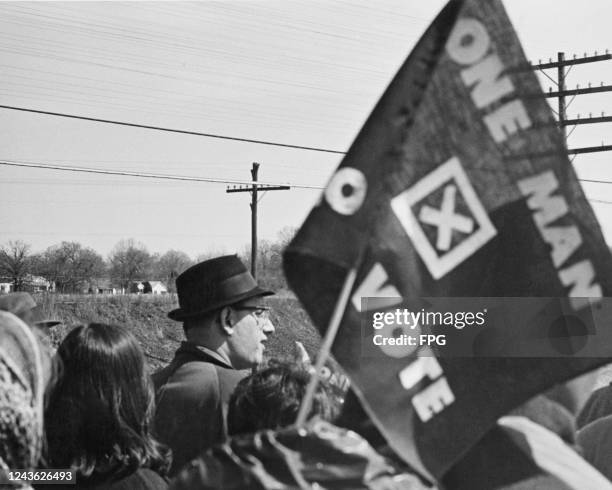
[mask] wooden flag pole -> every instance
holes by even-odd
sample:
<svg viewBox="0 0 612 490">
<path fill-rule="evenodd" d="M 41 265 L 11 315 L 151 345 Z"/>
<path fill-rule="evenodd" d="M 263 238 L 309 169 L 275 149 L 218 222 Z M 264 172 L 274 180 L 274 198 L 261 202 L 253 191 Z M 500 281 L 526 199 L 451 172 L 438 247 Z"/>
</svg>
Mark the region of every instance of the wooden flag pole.
<svg viewBox="0 0 612 490">
<path fill-rule="evenodd" d="M 307 419 L 319 381 L 319 374 L 329 355 L 347 305 L 349 300 L 350 294 L 356 279 L 358 264 L 348 271 L 348 273 L 343 285 L 340 295 L 336 304 L 321 346 L 314 369 L 314 371 L 308 385 L 297 416 L 296 422 L 296 426 L 300 427 L 304 425 Z"/>
</svg>

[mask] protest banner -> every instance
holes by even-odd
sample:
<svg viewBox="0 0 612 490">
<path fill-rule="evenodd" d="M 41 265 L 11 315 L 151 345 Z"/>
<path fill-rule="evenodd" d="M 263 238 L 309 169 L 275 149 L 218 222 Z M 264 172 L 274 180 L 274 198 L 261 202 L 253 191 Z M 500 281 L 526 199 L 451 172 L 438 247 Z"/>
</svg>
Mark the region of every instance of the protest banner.
<svg viewBox="0 0 612 490">
<path fill-rule="evenodd" d="M 314 208 L 284 253 L 284 267 L 289 283 L 320 330 L 324 334 L 349 270 L 357 269 L 357 278 L 333 344 L 333 354 L 350 375 L 356 394 L 393 449 L 421 473 L 438 479 L 509 410 L 555 383 L 571 378 L 603 363 L 603 359 L 580 357 L 579 349 L 567 353 L 563 359 L 502 357 L 462 358 L 436 357 L 430 346 L 384 351 L 382 356 L 363 356 L 361 323 L 370 297 L 378 310 L 423 297 L 539 297 L 566 298 L 564 308 L 577 313 L 611 291 L 612 261 L 598 224 L 566 155 L 565 142 L 500 0 L 451 0 L 430 26 L 387 88 L 328 184 L 319 204 Z"/>
</svg>

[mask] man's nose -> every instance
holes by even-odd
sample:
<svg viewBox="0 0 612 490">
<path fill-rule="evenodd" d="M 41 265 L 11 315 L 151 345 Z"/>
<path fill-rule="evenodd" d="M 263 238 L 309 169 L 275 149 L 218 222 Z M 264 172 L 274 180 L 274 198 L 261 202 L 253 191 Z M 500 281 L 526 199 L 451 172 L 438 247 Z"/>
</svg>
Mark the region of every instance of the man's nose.
<svg viewBox="0 0 612 490">
<path fill-rule="evenodd" d="M 263 328 L 264 333 L 269 334 L 271 334 L 275 332 L 275 327 L 271 320 L 269 319 L 270 318 L 266 319 L 264 323 Z"/>
</svg>

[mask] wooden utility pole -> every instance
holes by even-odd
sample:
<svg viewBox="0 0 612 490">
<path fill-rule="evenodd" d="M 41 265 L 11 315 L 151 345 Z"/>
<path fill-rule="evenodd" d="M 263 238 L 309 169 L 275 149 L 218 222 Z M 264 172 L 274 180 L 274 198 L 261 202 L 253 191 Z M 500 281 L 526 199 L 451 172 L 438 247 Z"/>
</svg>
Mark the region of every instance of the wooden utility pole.
<svg viewBox="0 0 612 490">
<path fill-rule="evenodd" d="M 251 192 L 251 201 L 250 205 L 251 211 L 251 273 L 253 277 L 256 277 L 257 246 L 257 215 L 258 193 L 258 188 L 264 191 L 279 190 L 289 190 L 291 186 L 275 186 L 264 184 L 257 184 L 258 178 L 259 163 L 253 163 L 251 171 L 252 181 L 252 185 L 240 186 L 234 186 L 226 188 L 226 193 L 245 192 Z"/>
<path fill-rule="evenodd" d="M 250 206 L 251 210 L 251 269 L 253 277 L 256 277 L 256 268 L 257 246 L 257 208 L 258 198 L 257 185 L 254 183 L 251 193 L 251 202 Z M 257 163 L 253 163 L 251 171 L 252 181 L 257 183 L 259 164 Z"/>
<path fill-rule="evenodd" d="M 564 92 L 566 88 L 565 85 L 565 54 L 562 52 L 558 52 L 558 91 L 560 95 L 558 97 L 558 113 L 559 123 L 564 136 L 565 141 L 567 139 L 566 128 L 564 124 L 566 120 L 566 100 Z"/>
<path fill-rule="evenodd" d="M 550 91 L 544 95 L 548 98 L 558 98 L 558 122 L 563 132 L 565 138 L 567 140 L 566 127 L 582 124 L 591 124 L 607 122 L 612 122 L 612 117 L 607 117 L 602 113 L 601 117 L 576 118 L 572 119 L 567 119 L 567 108 L 566 97 L 595 93 L 606 92 L 612 92 L 612 85 L 604 85 L 602 81 L 600 86 L 592 87 L 590 83 L 587 88 L 566 89 L 566 78 L 568 71 L 565 67 L 576 65 L 604 61 L 612 59 L 612 55 L 607 52 L 599 56 L 596 52 L 593 56 L 585 56 L 581 58 L 565 59 L 565 52 L 559 52 L 556 63 L 551 60 L 547 63 L 539 63 L 531 67 L 534 69 L 543 70 L 548 69 L 557 68 L 557 91 Z M 568 154 L 572 155 L 605 151 L 611 151 L 612 145 L 602 145 L 598 147 L 591 147 L 568 149 Z"/>
</svg>

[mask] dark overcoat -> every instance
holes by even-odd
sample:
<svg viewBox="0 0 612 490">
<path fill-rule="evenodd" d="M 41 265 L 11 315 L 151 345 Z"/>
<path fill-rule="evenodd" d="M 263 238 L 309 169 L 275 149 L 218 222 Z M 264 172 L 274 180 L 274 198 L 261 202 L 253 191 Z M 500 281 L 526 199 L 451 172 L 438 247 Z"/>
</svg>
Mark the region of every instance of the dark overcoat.
<svg viewBox="0 0 612 490">
<path fill-rule="evenodd" d="M 224 441 L 227 435 L 226 415 L 230 396 L 238 382 L 250 372 L 235 370 L 228 361 L 214 351 L 190 342 L 183 342 L 175 354 L 174 358 L 170 364 L 153 375 L 157 405 L 154 423 L 155 433 L 158 440 L 171 448 L 173 453 L 173 460 L 170 475 L 175 474 L 178 470 L 208 447 Z"/>
</svg>

